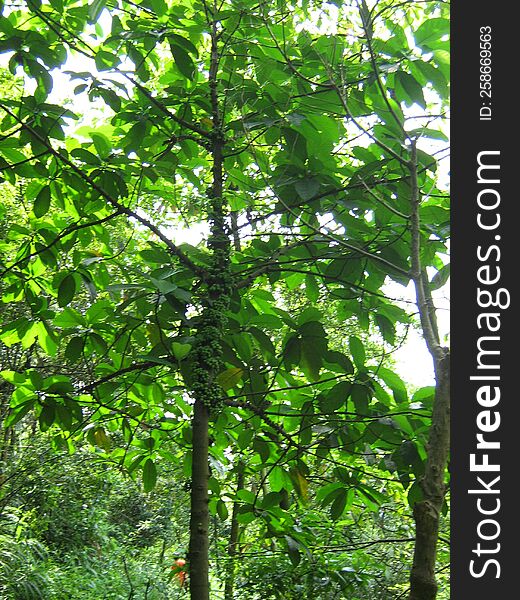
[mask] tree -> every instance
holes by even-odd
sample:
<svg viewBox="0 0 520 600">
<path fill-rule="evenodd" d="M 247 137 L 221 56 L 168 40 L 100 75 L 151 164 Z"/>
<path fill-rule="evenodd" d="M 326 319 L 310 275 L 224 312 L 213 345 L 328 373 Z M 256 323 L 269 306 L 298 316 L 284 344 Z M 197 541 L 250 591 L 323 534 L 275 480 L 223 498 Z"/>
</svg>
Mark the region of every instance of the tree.
<svg viewBox="0 0 520 600">
<path fill-rule="evenodd" d="M 324 498 L 336 519 L 357 499 L 382 503 L 386 490 L 369 482 L 380 469 L 396 474 L 414 507 L 417 531 L 410 599 L 436 597 L 435 558 L 448 448 L 448 359 L 438 335 L 431 292 L 450 275 L 445 260 L 448 225 L 447 197 L 436 181 L 437 158 L 428 153 L 428 140 L 446 140 L 436 123 L 446 108 L 448 70 L 445 7 L 439 2 L 400 5 L 393 2 L 289 5 L 230 0 L 221 3 L 151 0 L 81 5 L 69 1 L 30 2 L 3 7 L 1 50 L 9 57 L 9 69 L 31 81 L 34 91 L 3 99 L 0 150 L 5 185 L 20 188 L 28 207 L 21 222 L 13 222 L 4 247 L 4 303 L 22 302 L 30 313 L 4 324 L 0 338 L 7 345 L 34 349 L 26 368 L 4 372 L 4 378 L 15 387 L 5 425 L 11 427 L 33 409 L 42 429 L 52 429 L 66 446 L 79 431 L 132 474 L 140 470 L 146 492 L 154 488 L 160 461 L 181 461 L 190 479 L 191 508 L 189 558 L 191 599 L 209 599 L 208 548 L 209 510 L 227 516 L 216 466 L 238 467 L 240 454 L 251 454 L 247 469 L 270 487 L 235 492 L 245 522 L 259 519 L 295 560 L 307 547 L 288 511 L 288 492 L 306 502 L 311 465 L 341 463 Z M 428 446 L 430 389 L 417 393 L 425 412 L 410 405 L 405 384 L 384 362 L 367 359 L 366 343 L 353 327 L 347 344 L 335 338 L 319 306 L 322 301 L 362 329 L 378 328 L 386 355 L 395 345 L 400 324 L 408 325 L 412 318 L 384 293 L 387 280 L 415 286 L 421 328 L 434 361 L 437 381 Z M 53 100 L 66 71 L 77 98 L 87 98 L 94 110 L 78 116 L 79 105 Z M 68 367 L 48 376 L 40 367 L 44 355 L 59 356 Z M 304 293 L 310 305 L 292 308 L 283 300 L 283 288 Z M 191 234 L 192 244 L 177 242 L 183 224 Z M 165 441 L 187 449 L 185 456 L 173 455 Z M 111 443 L 116 432 L 121 432 L 125 445 Z M 198 225 L 202 231 L 200 243 L 193 232 Z"/>
</svg>

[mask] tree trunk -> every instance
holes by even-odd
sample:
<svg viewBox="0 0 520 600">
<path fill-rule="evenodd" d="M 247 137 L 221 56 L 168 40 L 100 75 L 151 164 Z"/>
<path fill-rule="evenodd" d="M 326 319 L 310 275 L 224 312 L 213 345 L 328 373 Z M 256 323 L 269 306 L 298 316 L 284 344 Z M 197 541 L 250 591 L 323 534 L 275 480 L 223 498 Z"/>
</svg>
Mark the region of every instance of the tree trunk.
<svg viewBox="0 0 520 600">
<path fill-rule="evenodd" d="M 209 521 L 208 498 L 208 482 L 209 474 L 208 459 L 209 437 L 208 433 L 209 421 L 209 409 L 199 400 L 195 401 L 192 424 L 193 446 L 192 464 L 191 501 L 189 556 L 189 575 L 191 600 L 209 600 L 208 537 Z"/>
<path fill-rule="evenodd" d="M 210 138 L 212 161 L 212 184 L 208 194 L 208 219 L 210 226 L 208 245 L 211 255 L 211 264 L 206 273 L 206 293 L 202 300 L 203 309 L 197 329 L 196 342 L 192 352 L 195 381 L 191 386 L 195 402 L 192 426 L 193 440 L 192 478 L 189 553 L 190 593 L 191 600 L 209 600 L 210 589 L 209 580 L 209 529 L 208 490 L 209 468 L 208 462 L 209 446 L 209 417 L 217 414 L 223 407 L 224 393 L 216 380 L 223 367 L 222 352 L 222 339 L 227 320 L 225 314 L 229 306 L 232 282 L 229 264 L 230 242 L 227 234 L 226 207 L 223 197 L 223 149 L 225 144 L 219 107 L 218 84 L 219 55 L 218 48 L 219 32 L 218 9 L 215 1 L 214 8 L 214 19 L 207 22 L 211 27 L 211 53 L 208 79 L 211 110 L 212 130 Z"/>
<path fill-rule="evenodd" d="M 438 588 L 435 576 L 435 570 L 440 516 L 445 496 L 444 476 L 448 458 L 450 441 L 450 352 L 440 344 L 434 304 L 432 298 L 427 275 L 421 265 L 421 234 L 419 212 L 421 198 L 417 178 L 417 155 L 416 140 L 411 140 L 411 159 L 409 164 L 411 191 L 411 210 L 410 217 L 411 239 L 411 270 L 416 293 L 416 299 L 423 336 L 433 361 L 435 376 L 435 394 L 424 475 L 421 480 L 422 499 L 415 504 L 413 511 L 416 529 L 413 563 L 410 575 L 410 589 L 409 600 L 435 600 Z"/>
<path fill-rule="evenodd" d="M 421 483 L 423 499 L 415 505 L 413 511 L 416 527 L 416 537 L 413 564 L 410 576 L 410 591 L 409 600 L 435 600 L 438 588 L 435 576 L 435 569 L 439 523 L 445 493 L 444 474 L 448 456 L 450 439 L 450 383 L 449 354 L 447 351 L 445 355 L 436 365 L 436 387 L 435 400 L 428 446 L 428 452 L 424 477 Z"/>
<path fill-rule="evenodd" d="M 231 528 L 227 550 L 228 560 L 226 571 L 226 576 L 224 594 L 224 600 L 233 600 L 235 577 L 235 557 L 238 551 L 239 525 L 237 517 L 238 515 L 239 504 L 235 501 L 233 505 L 231 520 Z M 244 488 L 244 472 L 243 465 L 239 464 L 238 468 L 236 492 Z"/>
</svg>

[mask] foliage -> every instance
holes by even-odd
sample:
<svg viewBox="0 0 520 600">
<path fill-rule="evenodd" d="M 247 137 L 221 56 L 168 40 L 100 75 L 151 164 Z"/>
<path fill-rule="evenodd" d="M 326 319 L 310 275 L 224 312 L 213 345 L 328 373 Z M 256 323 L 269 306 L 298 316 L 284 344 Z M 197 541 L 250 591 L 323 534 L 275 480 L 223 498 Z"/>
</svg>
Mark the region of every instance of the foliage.
<svg viewBox="0 0 520 600">
<path fill-rule="evenodd" d="M 69 0 L 3 6 L 1 49 L 11 74 L 25 83 L 1 95 L 0 152 L 4 197 L 2 217 L 8 225 L 1 238 L 4 312 L 0 334 L 5 359 L 14 350 L 18 360 L 4 360 L 3 426 L 11 453 L 31 421 L 47 434 L 55 450 L 74 452 L 90 443 L 98 460 L 117 467 L 150 494 L 171 472 L 191 493 L 191 598 L 207 598 L 208 511 L 226 523 L 235 508 L 239 529 L 254 528 L 284 551 L 295 568 L 312 549 L 312 536 L 301 529 L 296 512 L 311 502 L 338 523 L 358 505 L 374 512 L 387 503 L 421 507 L 425 488 L 420 481 L 431 473 L 427 447 L 435 389 L 423 387 L 412 396 L 386 357 L 401 344 L 401 335 L 415 320 L 387 291 L 388 282 L 415 286 L 421 327 L 435 362 L 444 356 L 435 322 L 432 292 L 448 278 L 449 199 L 437 177 L 446 139 L 442 123 L 447 106 L 449 66 L 446 9 L 442 2 L 396 3 L 269 4 L 227 0 L 220 5 L 186 0 L 78 4 Z M 57 496 L 46 496 L 50 527 L 37 532 L 53 549 L 109 536 L 110 524 L 128 532 L 134 547 L 153 546 L 174 504 L 148 514 L 140 496 L 131 496 L 127 507 L 97 506 L 68 532 L 66 514 L 60 524 Z M 437 499 L 443 506 L 445 465 L 440 463 Z M 233 489 L 239 463 L 249 487 Z M 60 498 L 72 501 L 76 479 Z M 341 569 L 330 576 L 331 585 L 341 585 Z M 70 102 L 60 94 L 62 86 L 75 92 Z M 101 520 L 108 530 L 95 530 Z"/>
</svg>

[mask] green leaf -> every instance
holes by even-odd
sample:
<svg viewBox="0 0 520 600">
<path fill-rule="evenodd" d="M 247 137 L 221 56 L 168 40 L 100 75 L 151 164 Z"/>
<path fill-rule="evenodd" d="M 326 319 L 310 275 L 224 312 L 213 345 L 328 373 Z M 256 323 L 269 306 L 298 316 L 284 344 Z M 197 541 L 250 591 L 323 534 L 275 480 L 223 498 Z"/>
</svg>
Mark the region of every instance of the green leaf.
<svg viewBox="0 0 520 600">
<path fill-rule="evenodd" d="M 196 70 L 194 62 L 186 50 L 176 42 L 175 38 L 170 38 L 170 47 L 174 60 L 175 64 L 182 75 L 184 75 L 188 80 L 193 80 Z"/>
<path fill-rule="evenodd" d="M 269 481 L 271 489 L 275 492 L 279 492 L 284 489 L 287 489 L 291 487 L 291 479 L 286 476 L 286 472 L 283 468 L 279 466 L 275 466 L 269 473 Z"/>
<path fill-rule="evenodd" d="M 40 430 L 44 431 L 48 430 L 54 422 L 56 415 L 55 403 L 50 402 L 43 405 L 39 418 Z"/>
<path fill-rule="evenodd" d="M 192 348 L 191 344 L 185 344 L 177 342 L 171 342 L 171 348 L 172 352 L 175 358 L 180 361 L 188 355 Z"/>
<path fill-rule="evenodd" d="M 420 484 L 417 480 L 411 486 L 408 491 L 407 497 L 410 507 L 413 508 L 416 503 L 422 501 L 424 497 Z"/>
<path fill-rule="evenodd" d="M 197 56 L 198 52 L 196 47 L 194 45 L 190 40 L 179 35 L 174 33 L 169 35 L 169 39 L 170 43 L 182 47 L 190 53 Z"/>
<path fill-rule="evenodd" d="M 107 158 L 111 154 L 112 150 L 112 146 L 108 138 L 103 134 L 99 132 L 90 132 L 90 136 L 93 142 L 95 147 L 98 154 L 102 159 Z"/>
<path fill-rule="evenodd" d="M 33 209 L 34 214 L 38 219 L 45 215 L 48 211 L 50 206 L 51 198 L 51 194 L 49 185 L 45 185 L 40 191 L 34 200 Z"/>
<path fill-rule="evenodd" d="M 423 22 L 414 33 L 414 38 L 417 45 L 419 46 L 428 48 L 429 44 L 430 44 L 449 34 L 449 20 L 444 18 L 430 18 Z"/>
<path fill-rule="evenodd" d="M 122 103 L 120 98 L 113 90 L 106 88 L 99 88 L 98 92 L 100 96 L 104 99 L 105 103 L 116 113 L 120 111 Z"/>
<path fill-rule="evenodd" d="M 398 404 L 405 402 L 407 402 L 407 391 L 404 383 L 398 374 L 385 367 L 381 367 L 372 369 L 377 376 L 381 378 L 392 391 L 395 399 Z"/>
<path fill-rule="evenodd" d="M 344 381 L 335 385 L 319 402 L 320 410 L 326 413 L 333 413 L 344 405 L 351 393 L 352 385 L 350 382 Z"/>
<path fill-rule="evenodd" d="M 73 420 L 73 416 L 71 412 L 66 406 L 57 403 L 56 408 L 56 423 L 65 431 L 70 431 L 72 424 Z"/>
<path fill-rule="evenodd" d="M 320 370 L 322 366 L 322 350 L 319 345 L 313 343 L 312 338 L 302 338 L 301 343 L 301 356 L 300 363 L 302 368 L 306 374 L 313 381 L 317 381 L 319 378 Z"/>
<path fill-rule="evenodd" d="M 316 302 L 319 297 L 319 287 L 316 279 L 317 278 L 310 274 L 305 275 L 305 288 L 306 294 L 308 298 L 311 302 Z"/>
<path fill-rule="evenodd" d="M 111 441 L 103 427 L 98 427 L 94 430 L 93 437 L 96 445 L 104 450 L 109 451 L 111 447 Z"/>
<path fill-rule="evenodd" d="M 311 177 L 307 177 L 296 182 L 295 188 L 299 196 L 305 201 L 312 199 L 318 192 L 320 187 L 320 183 L 318 179 Z"/>
<path fill-rule="evenodd" d="M 105 7 L 106 0 L 95 0 L 88 6 L 88 14 L 90 23 L 93 23 L 97 21 Z"/>
<path fill-rule="evenodd" d="M 273 507 L 279 505 L 283 495 L 279 492 L 268 492 L 262 499 L 261 504 L 261 508 L 265 510 Z"/>
<path fill-rule="evenodd" d="M 334 365 L 339 365 L 341 368 L 341 372 L 346 375 L 353 374 L 355 370 L 352 362 L 350 358 L 341 352 L 335 351 L 328 351 L 324 357 L 325 362 Z"/>
<path fill-rule="evenodd" d="M 426 104 L 422 87 L 411 74 L 401 71 L 395 74 L 396 80 L 401 86 L 410 101 L 408 104 L 416 103 L 423 108 L 426 108 Z M 399 98 L 401 95 L 398 89 L 395 90 Z"/>
<path fill-rule="evenodd" d="M 43 321 L 35 323 L 38 341 L 43 350 L 50 356 L 55 356 L 58 348 L 58 343 L 59 339 L 46 322 Z"/>
<path fill-rule="evenodd" d="M 150 0 L 150 3 L 152 7 L 154 12 L 159 16 L 162 16 L 167 13 L 168 7 L 167 3 L 163 0 Z"/>
<path fill-rule="evenodd" d="M 293 484 L 295 490 L 299 498 L 305 503 L 308 499 L 308 495 L 309 482 L 307 479 L 298 468 L 295 467 L 290 469 L 290 477 Z"/>
<path fill-rule="evenodd" d="M 37 93 L 34 94 L 42 102 L 52 90 L 53 86 L 53 81 L 51 76 L 45 67 L 35 60 L 26 59 L 25 64 L 29 73 L 37 82 Z"/>
<path fill-rule="evenodd" d="M 248 504 L 253 505 L 255 502 L 255 494 L 249 490 L 245 489 L 241 489 L 237 491 L 236 495 L 237 499 L 238 499 Z"/>
<path fill-rule="evenodd" d="M 289 371 L 293 366 L 300 364 L 301 354 L 301 341 L 297 336 L 292 336 L 287 342 L 284 349 L 284 364 Z"/>
<path fill-rule="evenodd" d="M 415 61 L 412 61 L 410 67 L 419 78 L 422 73 L 425 82 L 430 82 L 433 88 L 442 98 L 446 98 L 449 94 L 448 86 L 448 82 L 441 70 L 430 63 L 419 60 Z"/>
<path fill-rule="evenodd" d="M 291 158 L 294 162 L 303 164 L 307 157 L 307 143 L 305 137 L 295 130 L 288 128 L 283 128 L 282 131 L 287 143 L 287 150 Z"/>
<path fill-rule="evenodd" d="M 83 148 L 76 148 L 70 152 L 71 156 L 80 160 L 86 164 L 98 166 L 101 165 L 101 162 L 97 156 L 87 150 Z"/>
<path fill-rule="evenodd" d="M 349 341 L 349 348 L 351 353 L 355 364 L 358 370 L 362 370 L 364 367 L 366 359 L 366 355 L 365 350 L 363 344 L 360 339 L 356 336 L 350 336 Z"/>
<path fill-rule="evenodd" d="M 13 385 L 22 384 L 28 379 L 25 373 L 20 373 L 16 371 L 10 370 L 4 370 L 0 372 L 0 375 L 4 380 Z"/>
<path fill-rule="evenodd" d="M 288 552 L 289 558 L 293 566 L 293 567 L 297 567 L 301 560 L 301 555 L 298 542 L 293 538 L 291 536 L 285 535 L 285 539 L 287 543 L 288 548 Z"/>
<path fill-rule="evenodd" d="M 25 415 L 29 413 L 34 406 L 36 402 L 36 395 L 34 398 L 23 403 L 19 405 L 15 408 L 10 409 L 8 416 L 4 419 L 4 427 L 7 428 L 11 427 L 17 424 Z"/>
<path fill-rule="evenodd" d="M 216 508 L 218 516 L 219 516 L 222 521 L 226 521 L 228 517 L 228 510 L 226 505 L 224 501 L 219 499 L 217 502 Z"/>
<path fill-rule="evenodd" d="M 283 327 L 283 322 L 278 316 L 270 314 L 260 314 L 252 317 L 249 321 L 249 324 L 256 325 L 270 329 L 278 329 Z"/>
<path fill-rule="evenodd" d="M 111 69 L 121 62 L 120 61 L 119 58 L 115 55 L 105 50 L 100 50 L 96 52 L 95 60 L 96 68 L 100 71 L 106 71 Z"/>
<path fill-rule="evenodd" d="M 99 334 L 95 332 L 91 332 L 88 336 L 88 340 L 95 352 L 100 356 L 104 354 L 107 350 L 107 344 L 103 338 Z"/>
<path fill-rule="evenodd" d="M 35 370 L 31 370 L 27 372 L 30 380 L 33 385 L 35 390 L 42 390 L 44 386 L 44 381 L 43 377 L 41 373 Z"/>
<path fill-rule="evenodd" d="M 449 141 L 449 139 L 443 132 L 426 127 L 422 127 L 411 130 L 408 132 L 411 137 L 425 137 L 438 140 L 445 141 Z"/>
<path fill-rule="evenodd" d="M 74 328 L 80 325 L 84 326 L 86 323 L 85 318 L 79 312 L 74 309 L 69 307 L 70 308 L 66 308 L 56 316 L 53 320 L 54 326 L 62 328 Z"/>
<path fill-rule="evenodd" d="M 76 280 L 73 274 L 67 274 L 60 284 L 58 290 L 58 304 L 60 307 L 64 307 L 68 305 L 73 299 L 76 293 L 77 289 L 77 285 Z"/>
<path fill-rule="evenodd" d="M 143 487 L 145 492 L 149 492 L 154 489 L 157 479 L 157 473 L 156 466 L 154 462 L 151 458 L 147 458 L 143 465 L 142 469 L 142 473 Z"/>
<path fill-rule="evenodd" d="M 384 340 L 390 344 L 394 345 L 395 341 L 395 329 L 394 325 L 390 319 L 385 316 L 380 314 L 375 314 L 375 320 L 378 327 Z"/>
<path fill-rule="evenodd" d="M 347 489 L 342 488 L 337 494 L 334 500 L 331 505 L 330 515 L 333 520 L 338 520 L 342 515 L 346 507 L 348 497 L 347 493 Z"/>
<path fill-rule="evenodd" d="M 362 415 L 366 415 L 368 412 L 368 407 L 370 396 L 369 390 L 366 385 L 356 383 L 352 385 L 351 397 L 357 412 Z"/>
<path fill-rule="evenodd" d="M 427 386 L 419 389 L 413 394 L 412 399 L 412 403 L 419 403 L 423 404 L 426 408 L 431 408 L 434 400 L 435 394 L 435 386 Z"/>
<path fill-rule="evenodd" d="M 153 264 L 169 264 L 171 261 L 171 257 L 166 251 L 161 248 L 155 248 L 142 250 L 139 254 L 146 262 Z"/>
<path fill-rule="evenodd" d="M 254 431 L 249 428 L 247 429 L 243 429 L 240 433 L 237 439 L 237 443 L 238 447 L 242 450 L 246 449 L 249 446 L 254 435 Z"/>
<path fill-rule="evenodd" d="M 69 341 L 65 350 L 65 357 L 72 362 L 79 360 L 82 355 L 85 343 L 84 337 L 74 337 Z"/>
<path fill-rule="evenodd" d="M 259 454 L 261 458 L 263 463 L 266 463 L 270 456 L 270 448 L 268 443 L 264 440 L 258 437 L 253 440 L 253 450 Z"/>
<path fill-rule="evenodd" d="M 316 501 L 320 503 L 322 507 L 325 507 L 332 502 L 336 495 L 340 493 L 339 490 L 342 490 L 344 487 L 343 483 L 338 482 L 334 482 L 326 485 L 319 488 L 316 494 Z"/>
<path fill-rule="evenodd" d="M 450 263 L 444 266 L 435 274 L 430 283 L 430 287 L 431 291 L 439 289 L 445 285 L 448 280 L 450 276 Z"/>
</svg>

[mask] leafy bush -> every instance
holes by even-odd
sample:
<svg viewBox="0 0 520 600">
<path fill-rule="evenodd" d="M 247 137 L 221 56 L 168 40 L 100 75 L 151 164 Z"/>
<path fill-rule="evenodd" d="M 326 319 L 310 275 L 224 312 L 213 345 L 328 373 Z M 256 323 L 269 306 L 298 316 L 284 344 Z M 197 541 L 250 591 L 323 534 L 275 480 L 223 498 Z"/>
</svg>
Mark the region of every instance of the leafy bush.
<svg viewBox="0 0 520 600">
<path fill-rule="evenodd" d="M 47 550 L 43 544 L 34 539 L 26 540 L 19 540 L 7 535 L 0 535 L 0 598 L 22 600 L 45 600 L 49 598 L 50 580 L 46 567 L 46 563 L 48 556 Z"/>
</svg>

